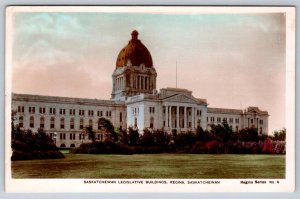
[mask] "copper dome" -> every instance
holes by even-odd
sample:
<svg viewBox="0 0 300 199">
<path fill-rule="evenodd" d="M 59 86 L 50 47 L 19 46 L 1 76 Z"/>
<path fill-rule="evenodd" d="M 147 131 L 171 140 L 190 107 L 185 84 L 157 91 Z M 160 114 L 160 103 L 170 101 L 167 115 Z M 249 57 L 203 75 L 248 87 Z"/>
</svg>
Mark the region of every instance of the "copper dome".
<svg viewBox="0 0 300 199">
<path fill-rule="evenodd" d="M 123 48 L 120 52 L 117 59 L 116 63 L 116 67 L 122 67 L 126 65 L 129 59 L 133 66 L 139 66 L 144 63 L 145 67 L 147 67 L 151 68 L 153 65 L 152 58 L 150 53 L 148 50 L 142 43 L 138 38 L 138 33 L 135 29 L 131 34 L 132 38 L 129 42 L 128 45 Z"/>
</svg>

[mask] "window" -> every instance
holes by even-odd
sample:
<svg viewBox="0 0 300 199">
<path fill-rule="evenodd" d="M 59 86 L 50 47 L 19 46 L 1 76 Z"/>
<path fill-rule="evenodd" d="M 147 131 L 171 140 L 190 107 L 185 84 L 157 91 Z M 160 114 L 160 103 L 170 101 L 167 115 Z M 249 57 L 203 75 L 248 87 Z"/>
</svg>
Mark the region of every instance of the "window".
<svg viewBox="0 0 300 199">
<path fill-rule="evenodd" d="M 65 115 L 65 109 L 62 109 L 61 107 L 60 111 L 60 115 Z"/>
<path fill-rule="evenodd" d="M 30 128 L 34 128 L 34 117 L 32 115 L 30 118 L 30 125 L 29 123 Z"/>
<path fill-rule="evenodd" d="M 70 129 L 74 129 L 74 118 L 71 118 L 70 121 Z"/>
<path fill-rule="evenodd" d="M 236 118 L 235 121 L 235 123 L 239 123 L 239 118 Z"/>
<path fill-rule="evenodd" d="M 220 123 L 221 121 L 221 117 L 217 117 L 217 122 Z"/>
<path fill-rule="evenodd" d="M 69 115 L 75 115 L 75 109 L 70 109 L 69 111 Z"/>
<path fill-rule="evenodd" d="M 70 133 L 69 136 L 70 140 L 75 140 L 75 133 Z"/>
<path fill-rule="evenodd" d="M 211 122 L 214 122 L 215 121 L 214 117 L 211 117 Z"/>
<path fill-rule="evenodd" d="M 197 127 L 200 127 L 201 123 L 201 120 L 199 118 L 197 121 Z"/>
<path fill-rule="evenodd" d="M 44 117 L 41 117 L 40 120 L 40 128 L 44 128 Z"/>
<path fill-rule="evenodd" d="M 55 115 L 56 110 L 54 109 L 56 108 L 50 108 L 49 113 Z"/>
<path fill-rule="evenodd" d="M 83 129 L 83 124 L 84 126 L 83 122 L 84 124 L 82 117 L 80 120 L 80 124 L 79 128 L 82 129 Z"/>
<path fill-rule="evenodd" d="M 103 111 L 97 111 L 97 115 L 98 117 L 102 117 L 103 115 Z"/>
<path fill-rule="evenodd" d="M 39 107 L 39 113 L 41 114 L 45 114 L 45 107 Z"/>
<path fill-rule="evenodd" d="M 98 122 L 98 130 L 100 130 L 102 126 L 101 127 L 101 123 L 99 119 Z"/>
<path fill-rule="evenodd" d="M 23 126 L 23 116 L 20 116 L 19 119 L 19 127 L 22 128 Z"/>
<path fill-rule="evenodd" d="M 154 124 L 154 118 L 152 116 L 150 119 L 150 128 L 153 128 Z"/>
<path fill-rule="evenodd" d="M 51 117 L 50 122 L 50 127 L 51 129 L 55 128 L 55 118 L 53 117 Z"/>
<path fill-rule="evenodd" d="M 260 123 L 262 126 L 263 124 L 263 120 L 260 120 L 259 124 Z"/>
<path fill-rule="evenodd" d="M 134 123 L 134 127 L 137 127 L 137 118 L 135 116 Z"/>
<path fill-rule="evenodd" d="M 79 112 L 79 114 L 80 116 L 84 116 L 84 110 L 80 109 Z"/>
<path fill-rule="evenodd" d="M 79 138 L 80 140 L 84 140 L 85 138 L 85 134 L 81 133 L 83 134 L 79 134 Z"/>
<path fill-rule="evenodd" d="M 120 117 L 119 115 L 120 119 L 120 122 L 122 122 L 122 112 L 120 112 Z"/>
<path fill-rule="evenodd" d="M 262 132 L 262 127 L 260 127 L 259 133 L 261 136 Z"/>
<path fill-rule="evenodd" d="M 229 123 L 233 123 L 233 118 L 229 118 Z"/>
<path fill-rule="evenodd" d="M 251 124 L 253 124 L 253 119 L 251 119 Z"/>
<path fill-rule="evenodd" d="M 89 121 L 89 126 L 92 127 L 93 126 L 93 122 L 91 118 Z"/>
<path fill-rule="evenodd" d="M 149 107 L 149 111 L 150 113 L 154 113 L 155 111 L 155 107 Z"/>
<path fill-rule="evenodd" d="M 60 120 L 60 128 L 63 129 L 65 128 L 65 120 L 66 119 L 62 118 Z"/>
<path fill-rule="evenodd" d="M 165 115 L 166 111 L 166 107 L 163 107 L 163 112 Z"/>
<path fill-rule="evenodd" d="M 34 114 L 35 112 L 35 107 L 29 107 L 29 113 Z"/>
<path fill-rule="evenodd" d="M 88 116 L 93 116 L 94 115 L 94 111 L 92 110 L 88 110 Z"/>
<path fill-rule="evenodd" d="M 66 134 L 64 133 L 60 133 L 60 140 L 65 140 L 66 138 Z"/>
<path fill-rule="evenodd" d="M 20 113 L 24 113 L 24 106 L 18 106 L 18 112 Z"/>
<path fill-rule="evenodd" d="M 111 117 L 111 111 L 107 111 L 106 113 L 106 117 Z"/>
</svg>

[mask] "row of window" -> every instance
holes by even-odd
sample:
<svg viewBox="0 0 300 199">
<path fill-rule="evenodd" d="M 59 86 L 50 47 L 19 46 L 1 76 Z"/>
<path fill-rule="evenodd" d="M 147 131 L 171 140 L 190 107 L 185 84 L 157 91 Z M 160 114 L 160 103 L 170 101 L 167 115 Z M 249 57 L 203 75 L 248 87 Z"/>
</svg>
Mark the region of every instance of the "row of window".
<svg viewBox="0 0 300 199">
<path fill-rule="evenodd" d="M 132 110 L 132 114 L 134 115 L 138 115 L 139 113 L 139 108 L 137 107 L 133 107 L 131 108 Z"/>
<path fill-rule="evenodd" d="M 69 133 L 68 139 L 71 140 L 85 140 L 86 136 L 87 135 L 82 133 L 78 134 L 74 133 Z M 59 133 L 59 137 L 55 138 L 57 139 L 59 138 L 61 140 L 66 140 L 67 136 L 66 135 L 68 134 L 64 133 Z M 96 137 L 97 140 L 102 140 L 104 139 L 104 135 L 102 134 L 97 134 Z M 51 139 L 54 139 L 54 134 L 52 133 L 47 134 L 49 135 Z M 92 138 L 88 136 L 88 139 L 90 139 Z"/>
<path fill-rule="evenodd" d="M 155 113 L 155 107 L 149 107 L 149 113 Z"/>
<path fill-rule="evenodd" d="M 216 118 L 218 123 L 222 123 L 220 122 L 225 121 L 230 123 L 234 123 L 234 120 L 238 125 L 239 121 L 239 118 L 228 118 L 224 117 L 223 119 L 220 117 L 218 117 Z M 215 122 L 215 117 L 210 117 L 210 122 Z M 209 117 L 207 117 L 207 122 L 209 122 Z"/>
<path fill-rule="evenodd" d="M 248 126 L 249 124 L 249 119 L 251 122 L 251 124 L 254 124 L 254 120 L 249 118 L 248 119 Z M 263 125 L 263 120 L 259 120 L 258 122 L 258 117 L 257 120 L 257 124 L 259 122 L 259 124 Z"/>
<path fill-rule="evenodd" d="M 35 128 L 35 125 L 34 118 L 32 115 L 29 120 L 29 127 L 31 128 Z M 55 123 L 55 119 L 56 118 L 52 117 L 50 119 L 50 129 L 54 129 L 56 128 Z M 63 118 L 60 119 L 60 123 L 59 125 L 60 129 L 65 129 L 65 119 Z M 45 119 L 46 118 L 42 117 L 40 119 L 40 124 L 39 128 L 45 128 Z M 19 127 L 24 127 L 24 121 L 23 116 L 20 116 L 19 119 Z M 82 117 L 79 122 L 79 128 L 81 131 L 84 127 L 84 120 Z M 70 129 L 75 129 L 74 120 L 74 118 L 71 118 L 69 124 L 70 125 Z M 91 118 L 88 123 L 89 126 L 93 126 L 93 121 Z M 102 129 L 100 128 L 102 127 L 99 122 L 98 123 L 98 129 Z"/>
<path fill-rule="evenodd" d="M 30 114 L 34 114 L 36 112 L 35 107 L 28 107 L 28 110 Z M 39 107 L 39 113 L 41 114 L 45 114 L 46 112 L 46 108 L 44 107 Z M 55 115 L 56 113 L 56 108 L 49 108 L 49 114 Z M 59 114 L 62 115 L 66 115 L 66 109 L 62 108 L 59 109 Z M 105 111 L 97 111 L 97 116 L 100 117 L 104 116 L 105 115 Z M 24 106 L 18 106 L 18 112 L 20 113 L 24 113 Z M 69 109 L 69 115 L 75 115 L 76 111 L 75 109 Z M 78 113 L 80 116 L 84 116 L 85 114 L 85 110 L 81 109 L 80 109 Z M 94 116 L 94 110 L 88 110 L 88 116 Z M 111 111 L 106 111 L 106 117 L 111 117 Z"/>
</svg>

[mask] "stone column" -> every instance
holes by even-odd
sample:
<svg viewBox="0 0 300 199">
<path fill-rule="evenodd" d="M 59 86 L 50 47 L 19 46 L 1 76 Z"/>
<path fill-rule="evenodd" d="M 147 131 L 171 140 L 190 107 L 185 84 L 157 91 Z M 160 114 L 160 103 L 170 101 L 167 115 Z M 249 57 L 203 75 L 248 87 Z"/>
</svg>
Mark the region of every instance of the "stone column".
<svg viewBox="0 0 300 199">
<path fill-rule="evenodd" d="M 187 107 L 184 107 L 184 128 L 187 128 Z"/>
<path fill-rule="evenodd" d="M 168 112 L 167 110 L 168 117 L 167 126 L 170 127 L 170 106 L 168 106 Z"/>
<path fill-rule="evenodd" d="M 167 116 L 168 112 L 168 106 L 165 105 L 165 127 L 169 126 L 168 125 L 168 114 Z"/>
<path fill-rule="evenodd" d="M 119 90 L 119 78 L 116 78 L 116 90 Z"/>
<path fill-rule="evenodd" d="M 169 120 L 169 127 L 172 128 L 172 106 L 169 106 L 169 116 L 168 114 Z"/>
<path fill-rule="evenodd" d="M 179 128 L 179 106 L 177 106 L 176 115 L 176 126 L 178 130 Z"/>
<path fill-rule="evenodd" d="M 192 107 L 192 114 L 191 112 L 192 118 L 192 128 L 196 127 L 195 126 L 195 122 L 194 118 L 195 120 L 194 111 L 194 107 Z"/>
</svg>

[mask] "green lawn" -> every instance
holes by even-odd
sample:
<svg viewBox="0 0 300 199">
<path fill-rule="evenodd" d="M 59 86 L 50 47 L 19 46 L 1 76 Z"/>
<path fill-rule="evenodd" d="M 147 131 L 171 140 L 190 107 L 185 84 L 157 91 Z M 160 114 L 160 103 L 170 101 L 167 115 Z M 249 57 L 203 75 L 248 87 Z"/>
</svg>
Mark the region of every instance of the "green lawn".
<svg viewBox="0 0 300 199">
<path fill-rule="evenodd" d="M 219 155 L 185 154 L 158 154 L 136 155 L 100 155 L 78 154 L 63 154 L 67 157 L 64 159 L 44 160 L 12 161 L 12 177 L 15 178 L 195 178 L 199 179 L 210 178 L 285 178 L 285 155 Z"/>
</svg>

